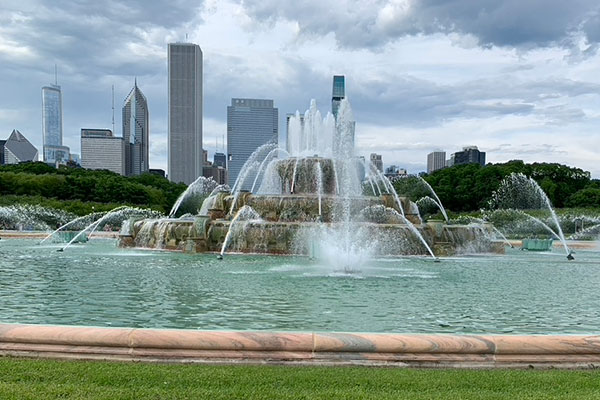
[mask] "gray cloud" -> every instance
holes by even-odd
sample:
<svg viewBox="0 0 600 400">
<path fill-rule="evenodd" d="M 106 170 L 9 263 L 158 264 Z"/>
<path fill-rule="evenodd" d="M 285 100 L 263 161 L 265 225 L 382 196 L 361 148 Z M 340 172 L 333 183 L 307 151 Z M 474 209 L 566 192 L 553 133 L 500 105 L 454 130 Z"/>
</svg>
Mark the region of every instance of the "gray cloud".
<svg viewBox="0 0 600 400">
<path fill-rule="evenodd" d="M 353 48 L 380 46 L 399 37 L 409 35 L 443 33 L 456 33 L 476 36 L 481 46 L 507 46 L 527 48 L 560 44 L 568 46 L 568 39 L 575 34 L 582 34 L 591 44 L 599 41 L 597 18 L 599 7 L 597 0 L 527 0 L 377 0 L 366 2 L 308 0 L 303 2 L 272 0 L 246 0 L 241 3 L 250 15 L 260 21 L 271 23 L 279 19 L 284 19 L 297 22 L 302 36 L 325 35 L 332 32 L 340 46 Z"/>
</svg>

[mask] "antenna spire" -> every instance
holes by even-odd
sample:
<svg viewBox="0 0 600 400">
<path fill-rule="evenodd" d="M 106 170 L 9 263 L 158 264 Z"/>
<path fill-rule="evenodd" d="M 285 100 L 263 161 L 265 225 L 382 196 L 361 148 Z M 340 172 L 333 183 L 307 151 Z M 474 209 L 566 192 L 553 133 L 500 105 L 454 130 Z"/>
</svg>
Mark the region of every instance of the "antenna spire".
<svg viewBox="0 0 600 400">
<path fill-rule="evenodd" d="M 115 130 L 114 113 L 114 83 L 112 86 L 112 127 L 113 135 L 115 134 Z"/>
<path fill-rule="evenodd" d="M 55 86 L 57 86 L 57 65 L 55 62 Z"/>
</svg>

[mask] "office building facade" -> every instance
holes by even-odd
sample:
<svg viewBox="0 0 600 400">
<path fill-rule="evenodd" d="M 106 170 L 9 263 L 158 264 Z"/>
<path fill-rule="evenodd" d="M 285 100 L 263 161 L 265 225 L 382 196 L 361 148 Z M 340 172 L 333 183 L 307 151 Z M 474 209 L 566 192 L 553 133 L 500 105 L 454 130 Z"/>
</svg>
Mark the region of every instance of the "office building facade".
<svg viewBox="0 0 600 400">
<path fill-rule="evenodd" d="M 63 145 L 63 126 L 62 103 L 62 94 L 60 85 L 51 85 L 42 87 L 42 123 L 43 161 L 52 164 L 65 164 L 69 159 L 69 148 Z"/>
<path fill-rule="evenodd" d="M 371 163 L 378 171 L 383 172 L 383 166 L 382 155 L 374 153 L 371 153 L 370 156 L 370 161 Z"/>
<path fill-rule="evenodd" d="M 427 173 L 429 174 L 437 170 L 444 168 L 446 165 L 446 153 L 443 151 L 435 151 L 427 154 Z"/>
<path fill-rule="evenodd" d="M 123 138 L 125 149 L 125 175 L 129 176 L 138 175 L 149 171 L 149 116 L 147 100 L 137 85 L 136 79 L 134 86 L 125 100 L 125 103 L 122 109 L 122 126 Z"/>
<path fill-rule="evenodd" d="M 89 169 L 105 169 L 123 175 L 127 172 L 125 163 L 126 157 L 126 148 L 123 137 L 113 137 L 113 131 L 106 129 L 81 129 L 81 167 Z"/>
<path fill-rule="evenodd" d="M 453 153 L 447 163 L 447 166 L 461 165 L 468 164 L 479 164 L 483 166 L 485 165 L 486 153 L 481 151 L 475 146 L 469 146 L 467 147 L 463 147 L 463 150 L 459 152 Z"/>
<path fill-rule="evenodd" d="M 202 87 L 202 51 L 198 45 L 190 43 L 170 43 L 168 47 L 168 179 L 174 182 L 192 183 L 197 177 L 202 176 L 202 114 L 203 110 Z"/>
<path fill-rule="evenodd" d="M 227 161 L 228 183 L 231 187 L 234 184 L 244 164 L 253 152 L 261 146 L 269 142 L 277 144 L 278 138 L 278 109 L 274 107 L 273 100 L 263 99 L 253 99 L 233 98 L 227 109 L 227 148 L 228 156 Z M 253 178 L 249 176 L 241 189 L 251 189 Z"/>
</svg>

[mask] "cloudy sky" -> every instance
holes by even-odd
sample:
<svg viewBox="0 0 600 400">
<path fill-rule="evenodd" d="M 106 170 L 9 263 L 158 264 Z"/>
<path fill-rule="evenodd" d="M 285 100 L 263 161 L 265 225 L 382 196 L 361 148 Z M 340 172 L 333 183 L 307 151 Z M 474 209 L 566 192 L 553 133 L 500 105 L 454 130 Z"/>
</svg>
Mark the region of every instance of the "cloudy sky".
<svg viewBox="0 0 600 400">
<path fill-rule="evenodd" d="M 116 135 L 121 135 L 121 108 L 135 78 L 148 99 L 150 111 L 151 168 L 166 168 L 167 118 L 167 43 L 187 40 L 201 45 L 204 56 L 204 147 L 212 154 L 226 131 L 226 108 L 232 97 L 272 98 L 279 109 L 281 131 L 286 113 L 305 110 L 314 97 L 322 111 L 329 110 L 333 74 L 346 74 L 346 90 L 356 118 L 357 147 L 360 154 L 382 153 L 385 165 L 396 164 L 414 173 L 425 169 L 427 152 L 438 149 L 451 153 L 469 144 L 487 152 L 488 163 L 516 160 L 564 163 L 591 171 L 593 176 L 600 179 L 600 3 L 596 0 L 321 0 L 167 1 L 145 0 L 0 0 L 0 137 L 5 138 L 16 128 L 41 149 L 41 87 L 54 82 L 54 64 L 58 64 L 58 80 L 63 92 L 64 143 L 78 153 L 81 127 L 111 128 L 111 84 L 115 86 L 115 110 Z"/>
</svg>

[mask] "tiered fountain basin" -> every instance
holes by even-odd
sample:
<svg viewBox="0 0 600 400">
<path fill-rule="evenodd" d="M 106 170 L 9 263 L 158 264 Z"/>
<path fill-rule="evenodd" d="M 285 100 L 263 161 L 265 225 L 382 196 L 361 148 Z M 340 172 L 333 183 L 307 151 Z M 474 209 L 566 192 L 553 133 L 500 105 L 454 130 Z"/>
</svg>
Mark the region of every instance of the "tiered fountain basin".
<svg viewBox="0 0 600 400">
<path fill-rule="evenodd" d="M 288 195 L 270 196 L 257 196 L 244 192 L 237 200 L 238 209 L 248 205 L 260 215 L 262 219 L 239 222 L 235 241 L 228 250 L 241 253 L 318 255 L 318 244 L 311 241 L 314 231 L 332 228 L 339 224 L 332 221 L 336 200 L 334 196 L 324 196 L 321 200 L 322 215 L 317 214 L 318 200 L 315 195 L 293 196 Z M 234 199 L 230 193 L 222 192 L 217 195 L 212 207 L 206 216 L 131 221 L 120 233 L 119 242 L 120 247 L 134 247 L 160 249 L 193 253 L 220 252 L 232 223 L 231 219 L 224 218 Z M 503 244 L 488 240 L 490 227 L 483 225 L 447 225 L 437 220 L 421 223 L 418 214 L 405 214 L 433 250 L 437 256 L 449 256 L 461 251 L 478 252 L 503 252 Z M 374 217 L 378 222 L 360 221 L 355 223 L 353 229 L 360 229 L 373 243 L 372 250 L 379 255 L 428 255 L 427 250 L 407 224 L 395 220 L 394 216 L 382 214 Z M 394 208 L 394 200 L 389 194 L 379 197 L 363 197 L 351 199 L 352 212 L 379 206 Z M 411 210 L 410 202 L 406 199 L 401 199 L 406 210 Z"/>
<path fill-rule="evenodd" d="M 422 222 L 418 209 L 410 200 L 382 190 L 371 185 L 376 195 L 357 195 L 349 187 L 361 186 L 357 165 L 314 156 L 306 158 L 288 158 L 271 163 L 272 173 L 266 173 L 261 183 L 257 185 L 258 174 L 252 186 L 256 194 L 248 191 L 223 191 L 211 194 L 203 203 L 198 216 L 130 221 L 122 229 L 119 243 L 121 247 L 138 247 L 198 253 L 227 251 L 240 253 L 319 255 L 322 238 L 345 229 L 351 231 L 358 241 L 367 242 L 370 254 L 390 256 L 403 255 L 431 255 L 430 249 L 438 256 L 452 255 L 467 249 L 471 252 L 502 252 L 503 246 L 489 240 L 490 227 L 478 224 L 466 225 L 446 225 L 441 221 Z M 237 215 L 250 210 L 250 217 Z M 266 191 L 280 194 L 262 194 Z M 227 242 L 228 233 L 232 236 Z"/>
</svg>

